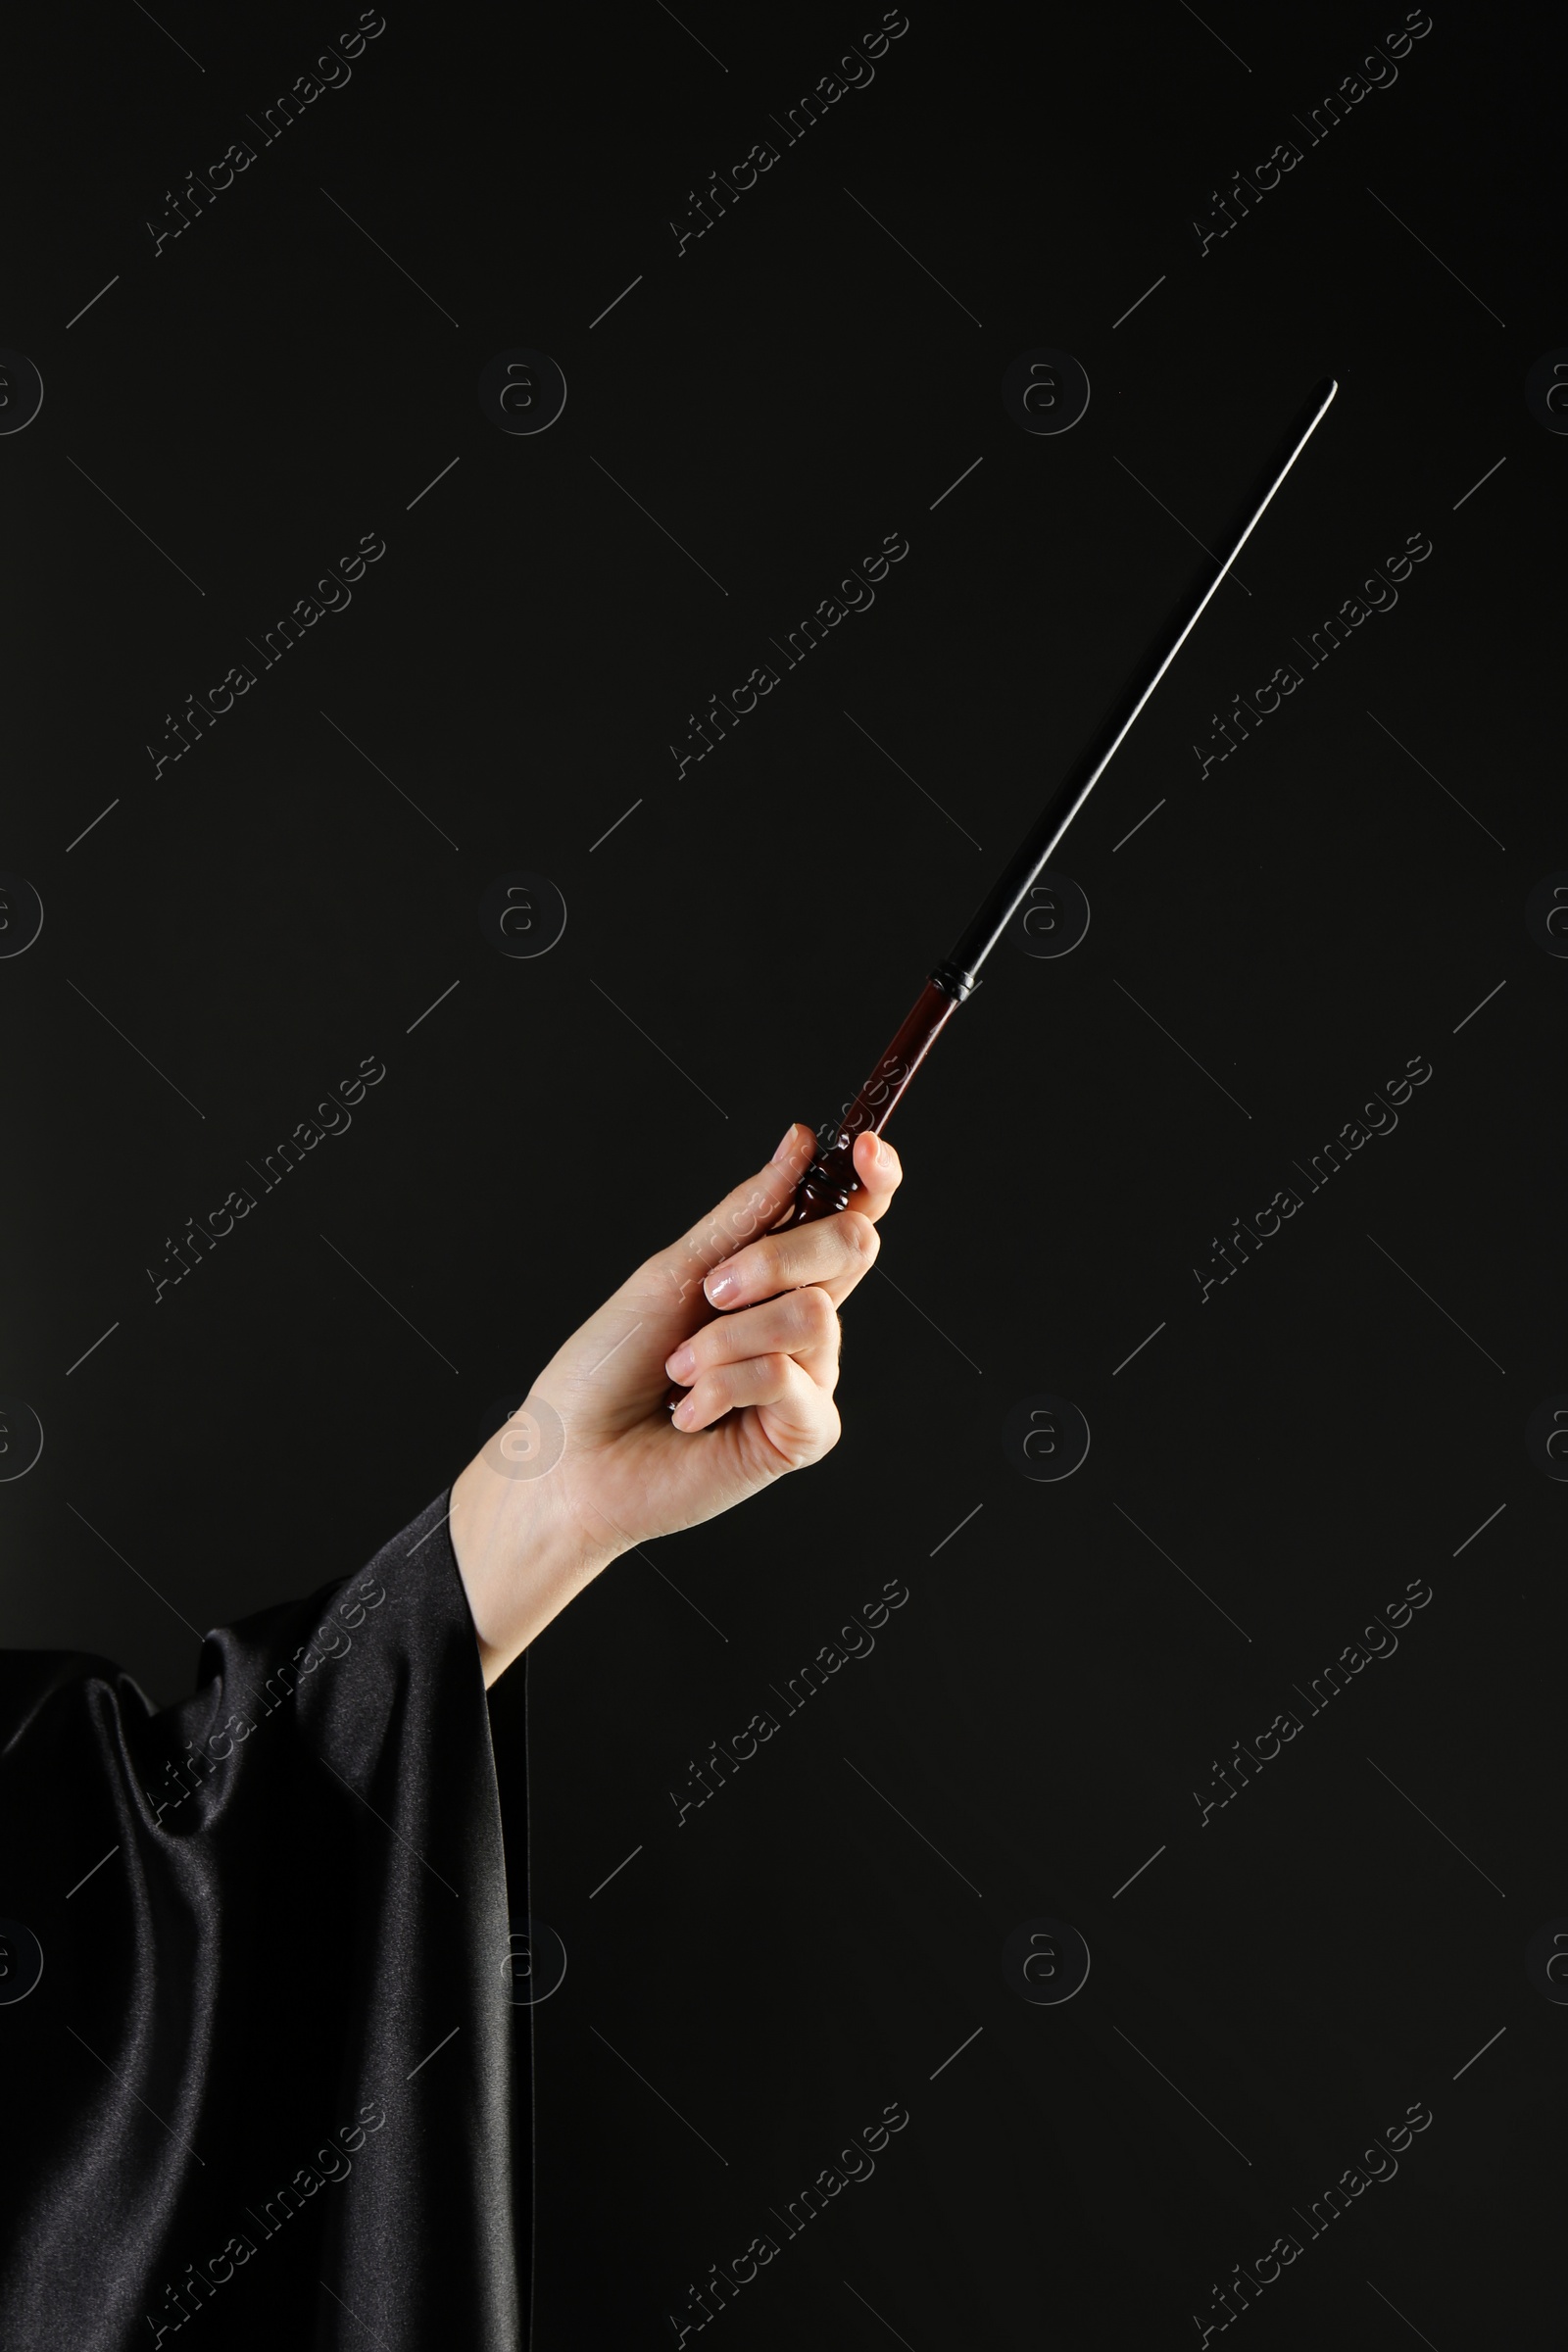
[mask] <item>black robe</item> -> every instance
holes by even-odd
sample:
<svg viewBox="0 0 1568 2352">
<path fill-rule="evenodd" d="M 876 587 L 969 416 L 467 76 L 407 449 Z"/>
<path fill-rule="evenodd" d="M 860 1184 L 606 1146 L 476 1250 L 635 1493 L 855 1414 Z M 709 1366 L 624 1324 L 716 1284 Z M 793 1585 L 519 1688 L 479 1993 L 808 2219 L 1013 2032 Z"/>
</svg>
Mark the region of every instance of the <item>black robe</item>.
<svg viewBox="0 0 1568 2352">
<path fill-rule="evenodd" d="M 480 1659 L 441 1495 L 357 1576 L 206 1636 L 195 1695 L 162 1712 L 104 1659 L 43 1650 L 0 1655 L 0 2344 L 19 2352 L 117 2352 L 131 2345 L 407 2352 L 444 2342 L 470 2352 L 513 2352 L 523 2341 L 528 2284 L 514 2240 L 512 2133 L 514 1966 L 497 1786 Z"/>
</svg>

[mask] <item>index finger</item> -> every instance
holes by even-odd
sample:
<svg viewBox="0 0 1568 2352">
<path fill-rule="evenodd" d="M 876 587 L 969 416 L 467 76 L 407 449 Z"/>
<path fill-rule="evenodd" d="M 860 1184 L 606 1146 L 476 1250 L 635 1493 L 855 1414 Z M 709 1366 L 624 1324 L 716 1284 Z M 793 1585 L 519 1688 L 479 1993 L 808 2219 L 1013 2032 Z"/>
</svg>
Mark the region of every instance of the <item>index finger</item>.
<svg viewBox="0 0 1568 2352">
<path fill-rule="evenodd" d="M 652 1274 L 673 1301 L 687 1301 L 700 1290 L 706 1275 L 715 1266 L 773 1226 L 789 1207 L 797 1185 L 813 1155 L 814 1136 L 802 1122 L 793 1122 L 768 1164 L 736 1187 L 678 1241 L 649 1260 L 644 1274 Z"/>
</svg>

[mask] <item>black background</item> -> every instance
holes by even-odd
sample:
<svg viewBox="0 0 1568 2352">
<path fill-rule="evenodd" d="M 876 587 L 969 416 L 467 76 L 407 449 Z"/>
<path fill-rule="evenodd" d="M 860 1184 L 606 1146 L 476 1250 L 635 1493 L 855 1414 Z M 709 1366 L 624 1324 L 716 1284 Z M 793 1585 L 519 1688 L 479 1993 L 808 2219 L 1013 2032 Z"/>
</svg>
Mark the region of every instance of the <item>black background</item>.
<svg viewBox="0 0 1568 2352">
<path fill-rule="evenodd" d="M 1561 1494 L 1526 1457 L 1525 1419 L 1559 1389 L 1562 970 L 1526 933 L 1530 888 L 1566 864 L 1554 692 L 1565 441 L 1531 418 L 1525 371 L 1568 337 L 1560 290 L 1560 39 L 1544 15 L 1439 4 L 1397 73 L 1316 146 L 1298 125 L 1403 11 L 912 11 L 863 86 L 790 146 L 775 125 L 880 13 L 390 11 L 351 77 L 269 145 L 248 125 L 355 17 L 281 7 L 206 14 L 168 4 L 41 15 L 11 33 L 4 344 L 42 370 L 42 413 L 1 448 L 9 721 L 2 865 L 42 895 L 42 935 L 2 967 L 9 1144 L 1 1389 L 41 1416 L 43 1456 L 1 1494 L 6 1642 L 105 1651 L 167 1700 L 190 1688 L 194 1633 L 277 1600 L 284 1542 L 345 1575 L 452 1478 L 565 1333 L 642 1257 L 854 1086 L 1187 581 L 1310 383 L 1342 382 L 1311 447 L 1062 849 L 1094 918 L 1063 960 L 1002 952 L 894 1126 L 908 1179 L 848 1323 L 840 1449 L 746 1512 L 618 1564 L 540 1639 L 527 1666 L 531 1907 L 565 1942 L 566 1979 L 535 2011 L 539 2347 L 672 2342 L 692 2285 L 770 2230 L 781 2252 L 712 2325 L 737 2347 L 1196 2342 L 1216 2287 L 1293 2230 L 1303 2253 L 1237 2323 L 1252 2345 L 1559 2342 L 1564 2014 L 1530 1985 L 1525 1941 L 1568 1910 L 1557 1810 Z M 155 1305 L 167 1246 L 371 1054 L 387 1072 L 334 1138 Z M 876 595 L 681 779 L 669 747 L 892 531 L 910 544 Z M 860 1658 L 679 1828 L 671 1793 L 892 1578 L 910 1594 Z M 1204 1304 L 1193 1270 L 1416 1054 L 1434 1070 L 1399 1116 Z M 157 780 L 148 745 L 369 531 L 388 544 L 353 594 Z M 1255 735 L 1200 780 L 1194 745 L 1417 531 L 1434 553 Z M 1205 1827 L 1196 1791 L 1417 1578 L 1434 1592 L 1405 1633 Z M 505 960 L 479 935 L 480 893 L 517 868 L 554 879 L 570 919 L 544 959 Z M 505 436 L 479 411 L 479 369 L 518 345 L 554 355 L 569 398 L 548 434 Z M 1004 368 L 1040 345 L 1076 354 L 1093 397 L 1070 434 L 1029 436 L 1003 410 Z M 1001 1444 L 1009 1409 L 1043 1392 L 1074 1400 L 1094 1440 L 1068 1482 L 1026 1482 Z M 1003 1978 L 1005 1937 L 1042 1917 L 1074 1924 L 1094 1959 L 1070 2004 L 1026 2005 Z M 894 2099 L 910 2123 L 797 2240 L 768 2220 Z M 1415 2101 L 1435 2121 L 1320 2238 L 1301 2215 Z M 171 192 L 243 136 L 257 161 L 154 257 Z M 1215 190 L 1296 136 L 1302 162 L 1204 253 Z M 693 191 L 771 136 L 778 164 L 678 255 Z M 509 1830 L 522 1842 L 523 1670 L 492 1699 Z"/>
</svg>

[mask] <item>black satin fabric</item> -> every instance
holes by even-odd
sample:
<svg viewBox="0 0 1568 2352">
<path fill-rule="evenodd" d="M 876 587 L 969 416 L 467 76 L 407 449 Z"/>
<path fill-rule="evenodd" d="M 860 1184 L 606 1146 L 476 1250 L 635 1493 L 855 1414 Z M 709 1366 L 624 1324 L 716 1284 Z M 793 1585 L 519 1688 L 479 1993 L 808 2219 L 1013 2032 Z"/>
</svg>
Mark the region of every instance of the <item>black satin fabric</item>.
<svg viewBox="0 0 1568 2352">
<path fill-rule="evenodd" d="M 444 1494 L 356 1576 L 206 1636 L 195 1695 L 160 1713 L 112 1664 L 74 1652 L 0 1655 L 0 1916 L 29 1928 L 43 1951 L 43 1974 L 24 1999 L 11 2000 L 26 1951 L 15 1936 L 0 1984 L 4 2197 L 0 2337 L 7 2352 L 119 2352 L 124 2347 L 411 2352 L 439 2343 L 473 2352 L 513 2352 L 524 2342 L 527 2255 L 514 2235 L 513 2070 L 528 2066 L 527 2034 L 513 2031 L 509 1924 L 498 1791 L 476 1638 L 449 1539 Z"/>
</svg>

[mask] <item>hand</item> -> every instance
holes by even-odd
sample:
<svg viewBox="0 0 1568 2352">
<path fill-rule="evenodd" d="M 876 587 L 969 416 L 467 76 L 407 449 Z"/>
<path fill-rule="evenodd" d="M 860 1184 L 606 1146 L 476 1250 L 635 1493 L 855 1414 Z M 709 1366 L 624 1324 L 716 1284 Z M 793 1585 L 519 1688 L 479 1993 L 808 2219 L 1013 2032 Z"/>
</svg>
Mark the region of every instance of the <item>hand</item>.
<svg viewBox="0 0 1568 2352">
<path fill-rule="evenodd" d="M 876 1226 L 903 1176 L 897 1152 L 868 1133 L 855 1143 L 856 1206 L 832 1217 L 771 1235 L 816 1147 L 811 1130 L 793 1124 L 769 1164 L 736 1189 L 680 1240 L 643 1264 L 564 1346 L 541 1371 L 524 1404 L 453 1485 L 450 1533 L 475 1623 L 487 1686 L 492 1683 L 564 1605 L 612 1560 L 634 1545 L 701 1523 L 828 1451 L 838 1440 L 839 1307 L 876 1260 Z M 665 1404 L 671 1382 L 687 1391 L 673 1415 Z"/>
</svg>

